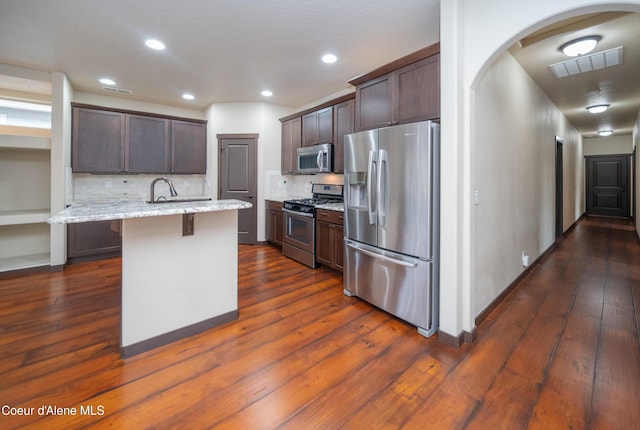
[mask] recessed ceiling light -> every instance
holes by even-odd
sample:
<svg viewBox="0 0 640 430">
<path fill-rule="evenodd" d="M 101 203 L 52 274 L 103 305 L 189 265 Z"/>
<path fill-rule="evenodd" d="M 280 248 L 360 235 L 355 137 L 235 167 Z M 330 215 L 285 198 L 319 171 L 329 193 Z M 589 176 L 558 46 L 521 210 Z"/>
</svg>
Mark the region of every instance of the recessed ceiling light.
<svg viewBox="0 0 640 430">
<path fill-rule="evenodd" d="M 274 94 L 269 90 L 263 90 L 261 93 L 262 96 L 266 97 L 270 97 Z"/>
<path fill-rule="evenodd" d="M 609 136 L 613 134 L 613 130 L 602 130 L 598 131 L 598 133 L 599 135 L 604 137 Z"/>
<path fill-rule="evenodd" d="M 325 63 L 329 64 L 334 63 L 337 61 L 337 57 L 333 54 L 327 54 L 322 57 L 322 61 Z"/>
<path fill-rule="evenodd" d="M 189 93 L 186 93 L 182 95 L 183 98 L 187 100 L 193 100 L 195 99 L 194 95 L 193 95 Z"/>
<path fill-rule="evenodd" d="M 115 85 L 116 83 L 112 79 L 106 78 L 102 78 L 98 81 L 101 83 L 105 85 Z"/>
<path fill-rule="evenodd" d="M 150 39 L 145 41 L 146 46 L 147 46 L 152 49 L 157 50 L 164 50 L 165 46 L 161 41 L 153 39 Z"/>
<path fill-rule="evenodd" d="M 608 104 L 600 104 L 598 105 L 593 105 L 586 108 L 590 113 L 594 113 L 595 114 L 597 113 L 601 113 L 607 110 L 610 105 Z"/>
<path fill-rule="evenodd" d="M 601 38 L 600 36 L 587 36 L 570 41 L 560 46 L 560 50 L 566 55 L 573 57 L 583 55 L 593 50 Z"/>
</svg>

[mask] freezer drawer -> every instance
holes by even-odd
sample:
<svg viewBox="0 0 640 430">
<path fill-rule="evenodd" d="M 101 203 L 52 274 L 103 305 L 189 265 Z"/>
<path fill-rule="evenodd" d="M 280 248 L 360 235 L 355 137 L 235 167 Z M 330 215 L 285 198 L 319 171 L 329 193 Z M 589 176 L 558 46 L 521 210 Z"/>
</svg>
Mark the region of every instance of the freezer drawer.
<svg viewBox="0 0 640 430">
<path fill-rule="evenodd" d="M 423 335 L 429 337 L 437 331 L 437 302 L 432 285 L 432 266 L 431 262 L 386 251 L 370 246 L 347 240 L 345 242 L 345 273 L 344 278 L 345 294 L 359 297 L 368 302 L 418 327 L 418 331 Z"/>
</svg>

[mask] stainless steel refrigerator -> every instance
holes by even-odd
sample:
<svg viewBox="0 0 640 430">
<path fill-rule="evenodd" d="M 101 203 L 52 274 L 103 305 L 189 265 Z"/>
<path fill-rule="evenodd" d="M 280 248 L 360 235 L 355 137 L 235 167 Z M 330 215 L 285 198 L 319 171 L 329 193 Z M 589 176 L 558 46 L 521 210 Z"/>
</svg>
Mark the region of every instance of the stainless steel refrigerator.
<svg viewBox="0 0 640 430">
<path fill-rule="evenodd" d="M 440 127 L 436 122 L 422 122 L 388 127 L 356 133 L 345 136 L 345 171 L 344 175 L 345 203 L 345 254 L 344 291 L 346 295 L 359 297 L 416 326 L 420 334 L 429 337 L 438 330 L 439 290 L 439 159 Z"/>
</svg>

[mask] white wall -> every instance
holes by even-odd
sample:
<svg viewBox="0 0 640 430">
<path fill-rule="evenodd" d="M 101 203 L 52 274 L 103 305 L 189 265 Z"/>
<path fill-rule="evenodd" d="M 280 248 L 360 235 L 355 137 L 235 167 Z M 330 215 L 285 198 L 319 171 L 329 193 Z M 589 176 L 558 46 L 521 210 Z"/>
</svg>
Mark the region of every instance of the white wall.
<svg viewBox="0 0 640 430">
<path fill-rule="evenodd" d="M 632 135 L 621 135 L 617 136 L 601 137 L 584 138 L 583 142 L 584 146 L 584 156 L 619 154 L 631 154 L 633 151 L 633 144 Z"/>
<path fill-rule="evenodd" d="M 474 330 L 475 307 L 473 303 L 474 296 L 472 230 L 472 174 L 476 162 L 473 157 L 471 148 L 476 144 L 476 90 L 484 71 L 514 43 L 520 38 L 552 23 L 575 15 L 611 10 L 640 12 L 640 0 L 605 1 L 601 0 L 560 0 L 539 2 L 503 0 L 448 0 L 441 2 L 441 99 L 442 144 L 441 166 L 446 175 L 442 180 L 441 223 L 441 237 L 448 238 L 441 243 L 441 272 L 440 331 L 453 336 Z"/>
<path fill-rule="evenodd" d="M 559 110 L 509 53 L 505 52 L 484 75 L 476 90 L 476 126 L 471 154 L 473 162 L 472 189 L 479 193 L 479 204 L 472 207 L 472 299 L 474 316 L 484 309 L 525 270 L 522 264 L 522 251 L 527 254 L 532 262 L 553 244 L 555 236 L 555 135 L 563 140 L 563 158 L 565 197 L 563 226 L 565 230 L 582 215 L 584 204 L 584 197 L 580 181 L 575 180 L 583 176 L 583 164 L 580 135 Z"/>
<path fill-rule="evenodd" d="M 208 162 L 207 185 L 210 189 L 211 195 L 218 196 L 218 151 L 217 134 L 250 133 L 259 133 L 258 144 L 257 176 L 258 184 L 258 195 L 254 202 L 257 206 L 257 241 L 265 241 L 265 180 L 263 172 L 270 170 L 281 170 L 281 124 L 279 119 L 293 112 L 292 108 L 266 103 L 226 103 L 210 105 L 204 116 L 208 121 L 208 153 L 210 154 Z"/>
</svg>

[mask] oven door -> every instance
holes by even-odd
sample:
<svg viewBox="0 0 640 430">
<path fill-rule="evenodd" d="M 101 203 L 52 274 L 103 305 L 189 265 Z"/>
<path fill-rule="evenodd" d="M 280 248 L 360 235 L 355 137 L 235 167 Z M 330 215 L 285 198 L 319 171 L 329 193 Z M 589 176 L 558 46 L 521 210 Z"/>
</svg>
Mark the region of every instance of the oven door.
<svg viewBox="0 0 640 430">
<path fill-rule="evenodd" d="M 300 249 L 309 253 L 314 253 L 315 249 L 315 220 L 314 215 L 310 214 L 283 209 L 284 227 L 284 234 L 283 241 L 288 244 Z"/>
</svg>

